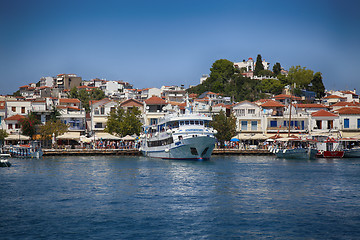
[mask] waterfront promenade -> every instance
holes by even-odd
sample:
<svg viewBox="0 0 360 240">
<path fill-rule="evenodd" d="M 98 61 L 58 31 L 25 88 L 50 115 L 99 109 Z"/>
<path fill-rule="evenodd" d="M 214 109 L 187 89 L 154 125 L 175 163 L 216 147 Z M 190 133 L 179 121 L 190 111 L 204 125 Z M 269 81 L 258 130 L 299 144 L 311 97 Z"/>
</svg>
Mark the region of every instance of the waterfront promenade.
<svg viewBox="0 0 360 240">
<path fill-rule="evenodd" d="M 142 154 L 138 149 L 43 149 L 43 156 L 53 156 L 66 155 L 71 156 L 101 155 L 120 155 L 137 156 Z M 229 149 L 214 149 L 212 155 L 273 155 L 268 150 L 264 149 L 249 150 Z"/>
</svg>

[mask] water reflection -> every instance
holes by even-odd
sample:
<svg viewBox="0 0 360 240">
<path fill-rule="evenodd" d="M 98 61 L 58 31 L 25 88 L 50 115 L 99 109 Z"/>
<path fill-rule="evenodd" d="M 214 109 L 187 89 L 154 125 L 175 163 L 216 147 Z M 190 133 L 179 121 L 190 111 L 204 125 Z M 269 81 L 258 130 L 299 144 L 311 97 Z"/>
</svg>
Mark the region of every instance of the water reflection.
<svg viewBox="0 0 360 240">
<path fill-rule="evenodd" d="M 4 239 L 27 233 L 23 238 L 50 238 L 57 235 L 60 239 L 74 237 L 71 233 L 77 233 L 78 238 L 114 238 L 119 239 L 136 238 L 179 238 L 183 239 L 194 238 L 227 239 L 241 237 L 254 239 L 261 238 L 311 238 L 318 239 L 339 238 L 350 233 L 352 238 L 360 238 L 360 233 L 357 227 L 360 222 L 358 210 L 360 206 L 360 160 L 329 160 L 322 159 L 309 161 L 285 160 L 263 156 L 220 156 L 204 162 L 178 161 L 168 161 L 138 157 L 113 156 L 109 157 L 58 157 L 35 160 L 12 159 L 13 167 L 6 169 L 0 169 L 0 213 L 0 230 Z"/>
</svg>

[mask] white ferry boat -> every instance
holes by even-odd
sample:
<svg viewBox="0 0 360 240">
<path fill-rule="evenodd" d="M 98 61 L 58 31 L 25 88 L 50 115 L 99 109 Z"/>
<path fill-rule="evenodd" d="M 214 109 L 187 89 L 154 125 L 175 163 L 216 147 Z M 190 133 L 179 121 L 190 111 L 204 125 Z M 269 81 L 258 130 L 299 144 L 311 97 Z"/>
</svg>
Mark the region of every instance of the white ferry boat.
<svg viewBox="0 0 360 240">
<path fill-rule="evenodd" d="M 187 113 L 183 114 L 169 114 L 159 120 L 158 124 L 145 127 L 144 134 L 141 135 L 141 150 L 144 156 L 164 159 L 187 160 L 208 160 L 210 157 L 215 146 L 216 139 L 214 135 L 218 132 L 208 125 L 212 118 L 203 114 Z"/>
</svg>

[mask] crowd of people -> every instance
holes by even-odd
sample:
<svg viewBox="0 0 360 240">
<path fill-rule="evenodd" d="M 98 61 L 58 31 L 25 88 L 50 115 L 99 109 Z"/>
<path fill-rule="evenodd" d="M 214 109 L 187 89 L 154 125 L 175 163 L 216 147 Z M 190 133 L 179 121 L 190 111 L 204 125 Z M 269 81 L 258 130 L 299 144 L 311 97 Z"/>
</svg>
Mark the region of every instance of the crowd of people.
<svg viewBox="0 0 360 240">
<path fill-rule="evenodd" d="M 140 147 L 140 143 L 137 141 L 125 141 L 119 140 L 121 141 L 107 140 L 99 140 L 95 141 L 95 146 L 93 141 L 91 144 L 92 148 L 101 149 L 137 149 Z"/>
</svg>

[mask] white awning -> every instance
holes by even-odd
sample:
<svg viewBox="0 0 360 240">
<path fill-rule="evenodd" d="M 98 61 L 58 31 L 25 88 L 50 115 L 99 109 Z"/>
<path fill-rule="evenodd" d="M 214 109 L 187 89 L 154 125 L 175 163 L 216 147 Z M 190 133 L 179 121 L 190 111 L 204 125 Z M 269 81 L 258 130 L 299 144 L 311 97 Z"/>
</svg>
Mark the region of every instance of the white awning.
<svg viewBox="0 0 360 240">
<path fill-rule="evenodd" d="M 5 138 L 5 140 L 11 141 L 12 140 L 30 140 L 30 137 L 28 136 L 16 134 L 12 134 Z"/>
<path fill-rule="evenodd" d="M 95 139 L 111 140 L 120 140 L 121 138 L 106 132 L 98 132 L 100 133 L 95 133 Z"/>
<path fill-rule="evenodd" d="M 264 134 L 249 134 L 245 133 L 247 134 L 238 134 L 237 137 L 239 140 L 263 140 L 268 139 L 268 136 Z"/>
<path fill-rule="evenodd" d="M 134 141 L 135 139 L 136 138 L 129 136 L 131 135 L 126 135 L 125 137 L 121 138 L 122 140 L 127 141 Z"/>
<path fill-rule="evenodd" d="M 79 141 L 80 139 L 80 132 L 66 132 L 65 134 L 61 135 L 56 138 L 58 140 L 74 140 Z"/>
</svg>

